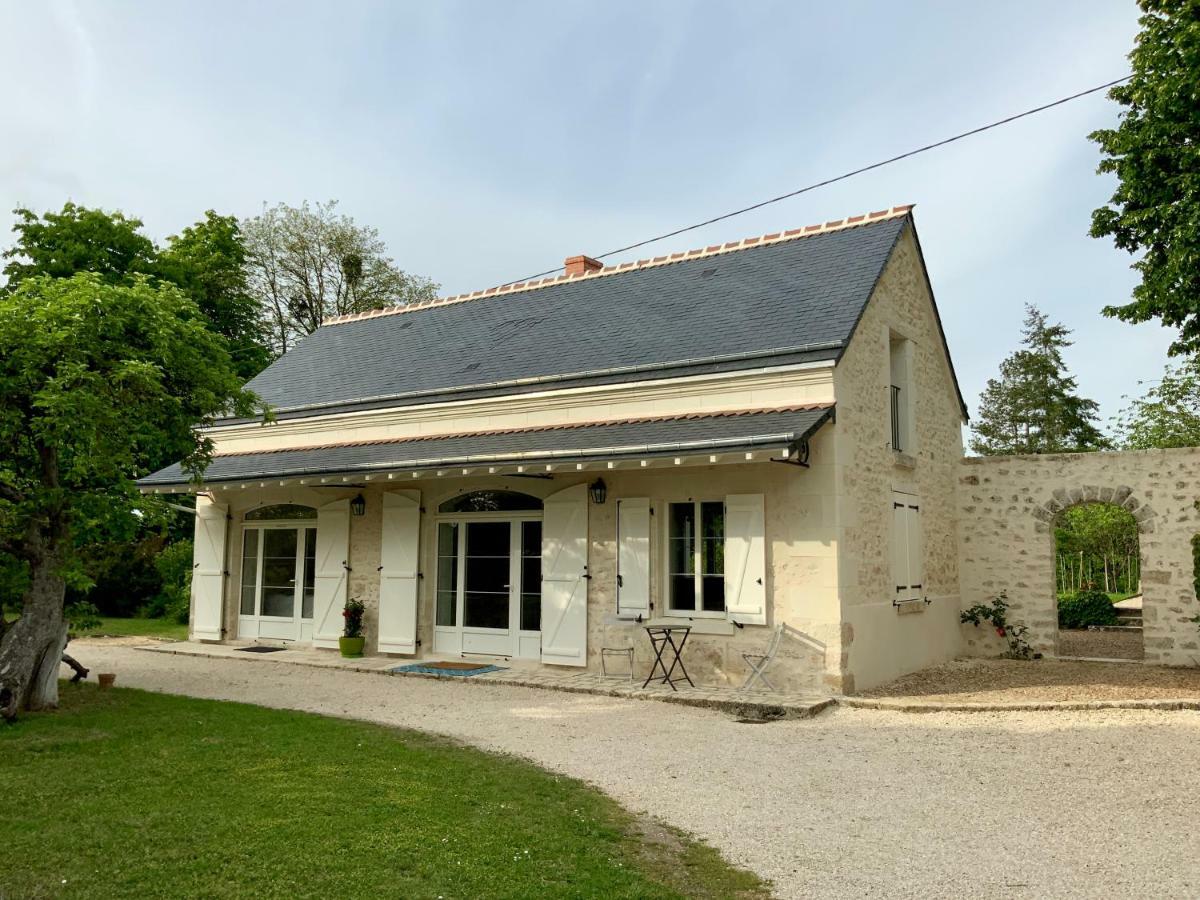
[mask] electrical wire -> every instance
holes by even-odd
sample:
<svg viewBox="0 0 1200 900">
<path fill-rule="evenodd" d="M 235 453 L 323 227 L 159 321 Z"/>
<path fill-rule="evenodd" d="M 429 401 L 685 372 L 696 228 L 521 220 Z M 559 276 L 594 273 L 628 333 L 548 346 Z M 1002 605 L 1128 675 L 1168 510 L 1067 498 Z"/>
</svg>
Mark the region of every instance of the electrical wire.
<svg viewBox="0 0 1200 900">
<path fill-rule="evenodd" d="M 1039 113 L 1089 95 L 1105 90 L 1129 80 L 1134 76 L 1131 74 L 1012 115 L 906 152 L 750 205 L 736 210 L 718 215 L 698 223 L 686 226 L 597 255 L 592 258 L 601 259 L 635 249 L 753 211 L 778 202 L 866 173 Z M 503 283 L 501 287 L 520 282 L 525 282 L 559 272 L 562 266 Z"/>
</svg>

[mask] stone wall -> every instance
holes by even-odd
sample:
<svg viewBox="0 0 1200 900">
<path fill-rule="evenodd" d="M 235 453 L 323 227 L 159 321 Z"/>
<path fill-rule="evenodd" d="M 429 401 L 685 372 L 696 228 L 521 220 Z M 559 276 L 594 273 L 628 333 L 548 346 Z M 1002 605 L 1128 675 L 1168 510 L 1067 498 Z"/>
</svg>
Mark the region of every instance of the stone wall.
<svg viewBox="0 0 1200 900">
<path fill-rule="evenodd" d="M 862 317 L 854 337 L 835 370 L 837 425 L 839 584 L 843 619 L 843 691 L 851 693 L 950 658 L 959 653 L 959 586 L 955 483 L 962 452 L 962 414 L 914 233 L 909 228 L 903 233 Z M 895 582 L 891 566 L 892 490 L 915 494 L 920 500 L 926 588 L 929 605 L 894 606 Z M 897 453 L 891 446 L 889 343 L 894 335 L 910 342 L 912 442 Z"/>
<path fill-rule="evenodd" d="M 1200 448 L 1172 450 L 974 458 L 962 459 L 958 480 L 961 581 L 964 607 L 988 601 L 1005 590 L 1012 604 L 1011 620 L 1028 626 L 1033 648 L 1048 655 L 1056 655 L 1057 628 L 1053 528 L 1055 517 L 1067 507 L 1091 501 L 1113 502 L 1132 512 L 1140 525 L 1145 661 L 1189 666 L 1200 662 L 1200 633 L 1191 618 L 1200 612 L 1194 589 L 1191 539 L 1200 529 Z M 967 625 L 963 632 L 968 652 L 992 655 L 1001 648 L 991 633 Z"/>
</svg>

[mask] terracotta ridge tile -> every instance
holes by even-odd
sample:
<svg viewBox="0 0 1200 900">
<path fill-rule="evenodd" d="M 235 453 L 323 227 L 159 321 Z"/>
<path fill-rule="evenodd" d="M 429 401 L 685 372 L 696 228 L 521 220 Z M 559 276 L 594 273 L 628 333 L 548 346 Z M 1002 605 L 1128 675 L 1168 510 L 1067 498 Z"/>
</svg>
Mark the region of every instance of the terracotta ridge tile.
<svg viewBox="0 0 1200 900">
<path fill-rule="evenodd" d="M 777 407 L 691 413 L 679 415 L 661 415 L 609 420 L 597 420 L 520 428 L 478 431 L 452 432 L 370 440 L 318 444 L 272 449 L 245 450 L 214 454 L 214 458 L 224 458 L 317 450 L 414 443 L 453 438 L 511 435 L 524 433 L 533 434 L 591 427 L 748 416 L 748 415 L 811 411 L 833 408 L 834 403 L 815 403 Z"/>
<path fill-rule="evenodd" d="M 742 239 L 635 261 L 616 264 L 574 275 L 558 275 L 537 280 L 516 282 L 403 306 L 388 307 L 333 317 L 325 320 L 321 327 L 343 324 L 360 320 L 416 312 L 432 308 L 456 304 L 485 297 L 527 292 L 551 285 L 586 280 L 671 264 L 678 261 L 733 252 L 753 247 L 770 245 L 799 238 L 857 227 L 887 218 L 895 218 L 909 214 L 914 205 L 908 204 L 841 219 Z"/>
</svg>

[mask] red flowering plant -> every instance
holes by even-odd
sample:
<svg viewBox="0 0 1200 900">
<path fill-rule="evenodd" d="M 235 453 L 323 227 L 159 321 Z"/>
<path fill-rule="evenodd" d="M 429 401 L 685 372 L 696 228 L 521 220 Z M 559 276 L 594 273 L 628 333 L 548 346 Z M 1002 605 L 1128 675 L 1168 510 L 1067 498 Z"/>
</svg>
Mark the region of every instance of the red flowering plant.
<svg viewBox="0 0 1200 900">
<path fill-rule="evenodd" d="M 1001 655 L 1007 658 L 1018 659 L 1040 659 L 1042 654 L 1035 653 L 1026 640 L 1028 629 L 1024 625 L 1009 623 L 1007 617 L 1009 606 L 1007 592 L 1003 591 L 989 605 L 979 604 L 962 611 L 960 615 L 960 621 L 965 624 L 969 623 L 978 626 L 987 621 L 994 628 L 998 636 L 1007 640 L 1010 649 Z"/>
<path fill-rule="evenodd" d="M 361 601 L 351 597 L 346 602 L 343 609 L 344 625 L 344 636 L 348 638 L 357 638 L 362 636 L 362 624 L 365 607 Z"/>
</svg>

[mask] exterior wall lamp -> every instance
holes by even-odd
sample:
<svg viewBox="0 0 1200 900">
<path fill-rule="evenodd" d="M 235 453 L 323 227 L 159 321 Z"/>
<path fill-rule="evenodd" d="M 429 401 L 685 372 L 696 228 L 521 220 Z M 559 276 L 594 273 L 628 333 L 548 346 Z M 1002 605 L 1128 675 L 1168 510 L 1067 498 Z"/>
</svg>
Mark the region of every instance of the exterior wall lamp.
<svg viewBox="0 0 1200 900">
<path fill-rule="evenodd" d="M 598 478 L 597 480 L 590 484 L 588 489 L 592 500 L 596 505 L 601 505 L 605 503 L 607 492 L 607 487 L 602 478 Z"/>
<path fill-rule="evenodd" d="M 365 514 L 366 506 L 366 501 L 362 494 L 360 493 L 350 501 L 350 509 L 353 516 L 362 516 Z"/>
</svg>

